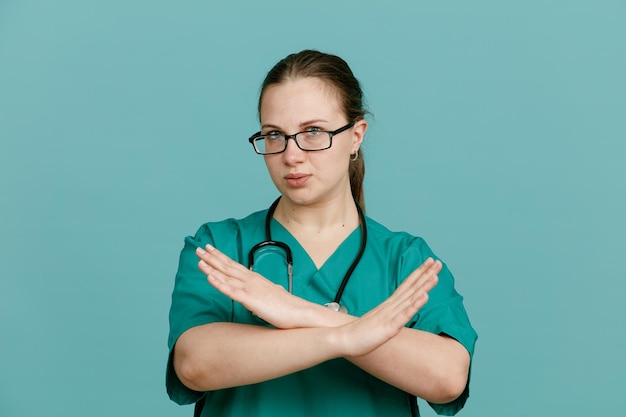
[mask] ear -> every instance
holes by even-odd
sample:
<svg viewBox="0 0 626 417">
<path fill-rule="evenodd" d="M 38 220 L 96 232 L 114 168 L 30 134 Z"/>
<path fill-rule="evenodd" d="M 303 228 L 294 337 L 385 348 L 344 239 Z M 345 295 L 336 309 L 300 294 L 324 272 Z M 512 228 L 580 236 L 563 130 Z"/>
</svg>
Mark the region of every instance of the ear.
<svg viewBox="0 0 626 417">
<path fill-rule="evenodd" d="M 359 149 L 363 141 L 367 128 L 367 121 L 363 119 L 356 121 L 352 129 L 353 131 L 353 141 L 351 151 L 352 155 Z"/>
</svg>

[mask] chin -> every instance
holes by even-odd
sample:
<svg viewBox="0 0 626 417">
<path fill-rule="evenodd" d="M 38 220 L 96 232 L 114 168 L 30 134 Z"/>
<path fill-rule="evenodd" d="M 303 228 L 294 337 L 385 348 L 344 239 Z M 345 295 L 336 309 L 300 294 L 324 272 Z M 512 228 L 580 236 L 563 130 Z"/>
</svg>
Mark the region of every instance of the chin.
<svg viewBox="0 0 626 417">
<path fill-rule="evenodd" d="M 292 194 L 286 193 L 282 193 L 282 198 L 283 198 L 296 205 L 305 205 L 303 206 L 309 205 L 315 201 L 316 200 L 303 196 L 295 196 Z"/>
<path fill-rule="evenodd" d="M 315 196 L 311 195 L 309 191 L 301 189 L 297 190 L 290 189 L 288 190 L 280 190 L 282 197 L 288 200 L 292 203 L 296 205 L 304 205 L 304 206 L 312 204 L 320 199 Z"/>
</svg>

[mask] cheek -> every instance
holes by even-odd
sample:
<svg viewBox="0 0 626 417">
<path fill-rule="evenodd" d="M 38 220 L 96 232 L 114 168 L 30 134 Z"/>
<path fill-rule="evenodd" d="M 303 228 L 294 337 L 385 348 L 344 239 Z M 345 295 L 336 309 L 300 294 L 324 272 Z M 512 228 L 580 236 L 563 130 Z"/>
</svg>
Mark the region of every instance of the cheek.
<svg viewBox="0 0 626 417">
<path fill-rule="evenodd" d="M 273 179 L 277 173 L 277 166 L 278 166 L 275 160 L 274 159 L 276 158 L 272 158 L 268 156 L 264 156 L 264 161 L 268 172 Z"/>
<path fill-rule="evenodd" d="M 329 180 L 341 176 L 348 173 L 349 165 L 349 157 L 342 152 L 336 152 L 329 155 L 318 155 L 324 157 L 316 158 L 310 158 L 311 165 L 314 166 L 318 174 Z"/>
</svg>

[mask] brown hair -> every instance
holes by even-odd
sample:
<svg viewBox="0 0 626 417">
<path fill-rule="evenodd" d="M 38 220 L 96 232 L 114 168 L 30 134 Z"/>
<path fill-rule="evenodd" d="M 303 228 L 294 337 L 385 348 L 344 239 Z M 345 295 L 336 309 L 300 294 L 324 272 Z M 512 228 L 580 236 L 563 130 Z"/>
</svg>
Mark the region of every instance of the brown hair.
<svg viewBox="0 0 626 417">
<path fill-rule="evenodd" d="M 278 62 L 268 73 L 262 85 L 259 99 L 258 110 L 260 116 L 262 98 L 266 88 L 272 85 L 279 84 L 289 79 L 303 78 L 308 77 L 317 78 L 328 83 L 339 95 L 345 115 L 350 123 L 363 119 L 368 111 L 364 110 L 362 89 L 359 82 L 354 75 L 347 63 L 341 57 L 312 50 L 304 50 L 298 53 L 291 54 Z M 363 182 L 365 171 L 362 150 L 356 159 L 350 162 L 349 169 L 350 182 L 352 195 L 364 211 L 365 206 L 363 188 Z"/>
</svg>

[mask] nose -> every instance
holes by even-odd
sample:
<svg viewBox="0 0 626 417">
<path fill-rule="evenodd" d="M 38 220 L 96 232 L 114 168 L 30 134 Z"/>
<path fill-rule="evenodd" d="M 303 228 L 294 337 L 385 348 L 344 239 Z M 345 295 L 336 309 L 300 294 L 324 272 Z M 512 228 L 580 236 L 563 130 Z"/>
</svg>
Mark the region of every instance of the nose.
<svg viewBox="0 0 626 417">
<path fill-rule="evenodd" d="M 286 137 L 286 150 L 282 153 L 283 159 L 287 164 L 292 164 L 303 161 L 304 157 L 305 151 L 299 148 L 296 142 L 295 137 Z"/>
</svg>

